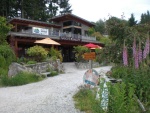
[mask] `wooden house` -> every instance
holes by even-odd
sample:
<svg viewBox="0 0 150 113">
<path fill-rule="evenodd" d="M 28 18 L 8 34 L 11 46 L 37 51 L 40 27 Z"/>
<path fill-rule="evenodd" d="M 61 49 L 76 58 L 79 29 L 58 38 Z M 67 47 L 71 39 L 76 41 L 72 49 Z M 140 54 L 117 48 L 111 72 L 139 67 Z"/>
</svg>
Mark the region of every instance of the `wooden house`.
<svg viewBox="0 0 150 113">
<path fill-rule="evenodd" d="M 20 57 L 25 55 L 26 53 L 27 48 L 31 47 L 37 44 L 33 43 L 37 40 L 39 40 L 45 38 L 50 38 L 60 43 L 62 45 L 58 46 L 54 45 L 55 48 L 62 51 L 63 61 L 66 62 L 74 61 L 75 59 L 73 51 L 73 46 L 82 45 L 89 43 L 93 43 L 96 44 L 100 46 L 104 46 L 105 45 L 96 40 L 96 37 L 92 37 L 88 36 L 88 30 L 89 28 L 95 26 L 92 23 L 84 19 L 72 14 L 68 13 L 63 15 L 57 16 L 49 20 L 49 22 L 44 22 L 27 19 L 19 18 L 14 18 L 9 21 L 14 27 L 13 28 L 9 33 L 8 36 L 8 40 L 12 47 L 13 47 L 16 54 L 16 56 Z M 49 48 L 53 45 L 42 45 L 45 47 Z"/>
</svg>

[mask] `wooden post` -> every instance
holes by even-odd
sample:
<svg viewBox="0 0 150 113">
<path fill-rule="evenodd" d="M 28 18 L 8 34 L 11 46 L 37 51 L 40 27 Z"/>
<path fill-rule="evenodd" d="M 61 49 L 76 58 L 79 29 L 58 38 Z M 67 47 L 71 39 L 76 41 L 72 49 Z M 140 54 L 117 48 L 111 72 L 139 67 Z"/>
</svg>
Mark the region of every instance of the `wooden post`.
<svg viewBox="0 0 150 113">
<path fill-rule="evenodd" d="M 15 24 L 15 32 L 17 32 L 17 24 Z"/>
<path fill-rule="evenodd" d="M 18 42 L 15 38 L 15 49 L 16 57 L 18 57 Z"/>
<path fill-rule="evenodd" d="M 89 69 L 92 69 L 92 60 L 89 60 Z"/>
</svg>

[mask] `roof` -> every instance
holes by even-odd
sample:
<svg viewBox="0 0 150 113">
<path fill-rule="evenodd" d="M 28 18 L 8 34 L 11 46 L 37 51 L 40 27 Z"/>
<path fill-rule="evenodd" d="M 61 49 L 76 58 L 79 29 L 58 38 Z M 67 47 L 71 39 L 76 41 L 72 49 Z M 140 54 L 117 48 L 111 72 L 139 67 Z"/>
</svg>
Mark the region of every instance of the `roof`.
<svg viewBox="0 0 150 113">
<path fill-rule="evenodd" d="M 53 24 L 45 22 L 33 20 L 21 18 L 14 18 L 10 20 L 7 22 L 12 24 L 13 23 L 27 24 L 37 25 L 49 27 L 54 27 L 59 28 L 62 26 L 55 24 Z"/>
<path fill-rule="evenodd" d="M 82 23 L 89 26 L 89 27 L 96 26 L 94 24 L 82 18 L 70 13 L 68 13 L 66 14 L 60 15 L 52 18 L 49 20 L 53 21 L 58 22 L 69 20 L 74 20 Z"/>
</svg>

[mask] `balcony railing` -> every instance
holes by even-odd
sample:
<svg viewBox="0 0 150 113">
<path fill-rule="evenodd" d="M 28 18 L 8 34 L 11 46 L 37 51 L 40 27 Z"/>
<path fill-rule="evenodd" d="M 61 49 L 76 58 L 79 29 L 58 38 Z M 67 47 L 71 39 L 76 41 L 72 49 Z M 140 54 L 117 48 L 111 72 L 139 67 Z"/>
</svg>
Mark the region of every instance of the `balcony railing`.
<svg viewBox="0 0 150 113">
<path fill-rule="evenodd" d="M 88 42 L 92 41 L 96 41 L 96 37 L 84 36 L 79 34 L 65 33 L 53 31 L 52 33 L 52 31 L 48 33 L 50 34 L 48 35 L 44 35 L 36 34 L 32 33 L 29 29 L 28 31 L 13 32 L 8 33 L 11 34 L 13 34 L 23 36 L 33 36 L 34 35 L 40 37 L 41 36 L 42 37 L 46 36 L 44 37 L 48 36 L 52 38 L 53 39 L 65 40 L 78 41 L 87 41 L 85 42 L 90 41 Z"/>
</svg>

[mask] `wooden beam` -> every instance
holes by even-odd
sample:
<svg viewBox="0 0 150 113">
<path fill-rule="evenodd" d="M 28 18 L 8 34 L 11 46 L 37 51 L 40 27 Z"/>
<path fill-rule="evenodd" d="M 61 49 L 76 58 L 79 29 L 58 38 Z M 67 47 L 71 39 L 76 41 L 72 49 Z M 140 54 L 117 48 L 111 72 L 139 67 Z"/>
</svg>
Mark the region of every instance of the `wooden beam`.
<svg viewBox="0 0 150 113">
<path fill-rule="evenodd" d="M 18 56 L 18 42 L 19 41 L 15 40 L 15 51 L 17 58 Z"/>
<path fill-rule="evenodd" d="M 15 32 L 17 32 L 17 22 L 15 25 Z"/>
</svg>

